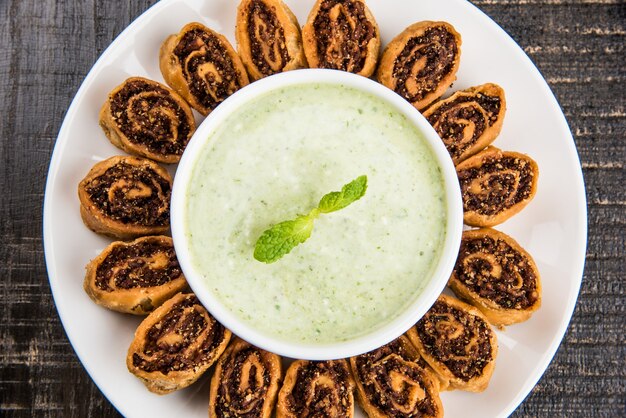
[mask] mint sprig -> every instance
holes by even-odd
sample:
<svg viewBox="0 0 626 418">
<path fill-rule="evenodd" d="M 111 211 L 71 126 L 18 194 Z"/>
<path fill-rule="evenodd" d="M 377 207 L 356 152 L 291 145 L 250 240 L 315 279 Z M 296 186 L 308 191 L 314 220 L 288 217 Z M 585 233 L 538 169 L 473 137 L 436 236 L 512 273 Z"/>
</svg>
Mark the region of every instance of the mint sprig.
<svg viewBox="0 0 626 418">
<path fill-rule="evenodd" d="M 259 261 L 266 263 L 273 263 L 288 253 L 298 245 L 306 241 L 311 235 L 315 220 L 322 213 L 327 214 L 344 208 L 361 198 L 367 190 L 367 177 L 363 175 L 342 187 L 340 192 L 331 192 L 323 196 L 319 203 L 317 208 L 312 209 L 308 214 L 299 216 L 295 219 L 281 222 L 274 225 L 262 233 L 255 245 L 254 258 Z"/>
<path fill-rule="evenodd" d="M 291 251 L 296 246 L 307 240 L 310 236 L 314 225 L 314 216 L 307 215 L 291 220 L 280 222 L 264 232 L 256 242 L 254 254 L 254 258 L 265 263 L 272 263 Z"/>
<path fill-rule="evenodd" d="M 363 175 L 343 186 L 341 192 L 331 192 L 322 197 L 318 205 L 318 210 L 322 213 L 330 213 L 344 208 L 360 198 L 364 195 L 367 188 L 367 176 Z"/>
</svg>

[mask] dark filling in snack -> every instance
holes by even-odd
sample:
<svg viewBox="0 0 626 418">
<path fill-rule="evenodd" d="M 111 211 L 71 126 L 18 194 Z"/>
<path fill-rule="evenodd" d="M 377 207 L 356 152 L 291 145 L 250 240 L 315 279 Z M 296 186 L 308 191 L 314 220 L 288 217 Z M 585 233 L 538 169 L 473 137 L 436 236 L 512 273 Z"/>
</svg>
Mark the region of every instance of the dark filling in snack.
<svg viewBox="0 0 626 418">
<path fill-rule="evenodd" d="M 361 364 L 365 367 L 369 364 L 376 362 L 385 357 L 391 354 L 395 354 L 408 361 L 412 361 L 416 362 L 420 360 L 419 354 L 410 352 L 407 349 L 405 344 L 411 344 L 408 341 L 402 342 L 402 339 L 407 337 L 401 337 L 377 349 L 361 355 L 357 356 L 357 364 Z"/>
<path fill-rule="evenodd" d="M 451 306 L 441 301 L 437 301 L 420 321 L 415 325 L 418 335 L 427 352 L 438 361 L 444 364 L 456 377 L 466 381 L 481 375 L 486 365 L 493 360 L 490 338 L 493 332 L 485 321 L 478 317 Z"/>
<path fill-rule="evenodd" d="M 265 363 L 263 353 L 257 348 L 249 346 L 233 354 L 222 363 L 222 372 L 216 398 L 215 411 L 218 417 L 231 417 L 240 416 L 261 417 L 264 409 L 267 391 L 271 384 L 270 368 Z M 250 368 L 244 372 L 244 367 Z M 245 381 L 243 376 L 248 377 Z"/>
<path fill-rule="evenodd" d="M 458 46 L 454 35 L 441 25 L 427 29 L 423 35 L 410 38 L 394 63 L 393 76 L 396 80 L 395 91 L 410 102 L 418 102 L 438 88 L 441 81 L 452 72 L 458 53 Z"/>
<path fill-rule="evenodd" d="M 214 109 L 221 102 L 240 88 L 239 74 L 226 48 L 217 37 L 210 33 L 200 29 L 194 29 L 185 33 L 176 47 L 174 52 L 182 66 L 183 75 L 187 81 L 191 94 L 200 104 L 210 110 Z"/>
<path fill-rule="evenodd" d="M 253 63 L 263 75 L 268 76 L 280 72 L 286 65 L 290 59 L 287 48 L 283 29 L 275 14 L 263 1 L 258 0 L 250 3 L 248 14 L 248 36 L 250 40 L 251 52 Z"/>
<path fill-rule="evenodd" d="M 313 26 L 317 42 L 317 54 L 320 62 L 318 67 L 342 70 L 357 73 L 362 70 L 365 64 L 368 52 L 368 43 L 377 36 L 377 29 L 367 18 L 364 5 L 361 1 L 349 0 L 325 0 L 321 4 L 317 15 L 314 20 Z"/>
<path fill-rule="evenodd" d="M 525 200 L 531 196 L 534 177 L 534 173 L 531 164 L 526 160 L 516 157 L 501 156 L 501 158 L 489 156 L 482 160 L 480 166 L 465 168 L 457 173 L 461 188 L 462 194 L 464 211 L 471 211 L 488 216 L 496 215 Z M 476 191 L 477 183 L 480 190 Z"/>
<path fill-rule="evenodd" d="M 140 353 L 133 353 L 133 365 L 146 372 L 160 372 L 166 375 L 171 372 L 193 369 L 214 361 L 216 350 L 224 340 L 225 328 L 214 319 L 200 304 L 195 295 L 189 295 L 179 303 L 175 305 L 156 323 L 147 332 L 143 348 Z M 197 346 L 198 338 L 204 338 Z M 209 333 L 202 335 L 207 328 Z"/>
<path fill-rule="evenodd" d="M 445 144 L 452 158 L 459 158 L 463 152 L 476 143 L 486 129 L 496 122 L 500 111 L 501 101 L 498 96 L 489 96 L 480 93 L 472 95 L 461 95 L 453 101 L 442 104 L 428 117 L 428 121 L 433 125 Z M 471 122 L 473 126 L 471 138 L 465 138 L 465 130 Z"/>
<path fill-rule="evenodd" d="M 361 383 L 368 399 L 373 405 L 387 416 L 394 417 L 416 416 L 423 417 L 437 416 L 437 406 L 433 400 L 432 388 L 427 385 L 421 357 L 409 354 L 399 340 L 395 341 L 371 352 L 356 357 L 356 377 Z M 423 396 L 416 395 L 423 392 Z"/>
<path fill-rule="evenodd" d="M 96 272 L 95 285 L 100 289 L 106 291 L 113 291 L 117 289 L 147 288 L 161 286 L 181 276 L 182 272 L 175 254 L 173 246 L 162 242 L 157 238 L 142 241 L 134 245 L 126 244 L 115 246 L 98 266 Z M 113 278 L 114 289 L 110 285 Z"/>
<path fill-rule="evenodd" d="M 91 180 L 86 186 L 86 191 L 94 205 L 110 218 L 121 223 L 145 226 L 164 226 L 169 225 L 169 205 L 171 189 L 170 183 L 152 169 L 144 165 L 136 166 L 121 162 L 109 168 L 101 175 Z"/>
<path fill-rule="evenodd" d="M 349 382 L 349 371 L 345 361 L 308 362 L 297 370 L 296 382 L 288 398 L 288 404 L 290 412 L 299 417 L 303 416 L 318 417 L 334 417 L 338 418 L 351 416 L 352 406 L 350 400 L 351 388 Z M 328 385 L 328 380 L 332 381 L 332 386 Z"/>
<path fill-rule="evenodd" d="M 111 114 L 116 124 L 129 141 L 146 148 L 151 152 L 163 155 L 182 155 L 189 140 L 191 129 L 190 122 L 184 110 L 172 96 L 169 91 L 157 85 L 140 80 L 131 80 L 110 99 Z"/>
<path fill-rule="evenodd" d="M 499 240 L 488 236 L 484 236 L 479 238 L 463 239 L 454 271 L 455 276 L 470 289 L 480 296 L 496 303 L 503 308 L 512 309 L 525 309 L 533 305 L 539 297 L 537 290 L 536 274 L 526 257 L 503 240 Z"/>
</svg>

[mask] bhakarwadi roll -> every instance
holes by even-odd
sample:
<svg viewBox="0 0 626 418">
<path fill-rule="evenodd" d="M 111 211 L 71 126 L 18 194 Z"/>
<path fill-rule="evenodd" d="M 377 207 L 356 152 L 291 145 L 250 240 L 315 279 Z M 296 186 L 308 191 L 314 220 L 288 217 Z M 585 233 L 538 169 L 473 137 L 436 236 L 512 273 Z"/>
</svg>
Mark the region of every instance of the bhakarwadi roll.
<svg viewBox="0 0 626 418">
<path fill-rule="evenodd" d="M 169 88 L 157 82 L 139 77 L 131 77 L 117 87 L 110 93 L 101 110 L 99 123 L 107 137 L 114 145 L 131 154 L 146 157 L 164 163 L 175 163 L 179 161 L 186 146 L 195 130 L 195 121 L 190 107 L 179 95 Z"/>
<path fill-rule="evenodd" d="M 127 369 L 140 379 L 150 391 L 159 394 L 165 394 L 191 385 L 216 361 L 226 348 L 231 336 L 231 332 L 214 319 L 193 294 L 179 293 L 148 315 L 135 332 L 135 337 L 130 346 L 127 357 Z"/>
<path fill-rule="evenodd" d="M 309 66 L 313 68 L 326 68 L 346 71 L 368 77 L 374 73 L 380 49 L 380 33 L 377 23 L 363 0 L 318 0 L 311 11 L 302 31 L 304 50 Z"/>
<path fill-rule="evenodd" d="M 357 400 L 369 418 L 399 417 L 421 417 L 425 418 L 438 417 L 443 417 L 443 408 L 439 395 L 439 386 L 437 378 L 433 375 L 431 370 L 421 358 L 417 350 L 405 335 L 390 343 L 368 353 L 351 358 L 350 362 L 357 389 Z"/>
<path fill-rule="evenodd" d="M 217 418 L 239 417 L 260 418 L 269 418 L 272 414 L 278 391 L 281 378 L 281 361 L 280 356 L 258 348 L 236 337 L 231 342 L 217 364 L 210 383 L 209 416 Z"/>
<path fill-rule="evenodd" d="M 483 314 L 476 308 L 443 293 L 419 322 L 406 333 L 421 355 L 443 382 L 447 381 L 449 389 L 458 389 L 474 392 L 480 392 L 486 389 L 494 369 L 497 352 L 497 345 L 496 336 Z"/>
<path fill-rule="evenodd" d="M 168 299 L 186 288 L 187 284 L 177 259 L 171 238 L 166 236 L 148 236 L 129 242 L 118 241 L 114 242 L 104 249 L 100 255 L 87 264 L 84 285 L 85 292 L 97 303 L 109 309 L 120 312 L 140 315 L 149 313 Z"/>
<path fill-rule="evenodd" d="M 250 77 L 255 80 L 277 73 L 307 67 L 299 25 L 295 16 L 282 0 L 242 0 L 238 7 L 236 29 L 237 48 L 242 61 L 246 68 Z"/>
<path fill-rule="evenodd" d="M 122 239 L 128 239 L 146 235 L 156 235 L 165 233 L 169 227 L 170 201 L 172 178 L 166 170 L 153 161 L 143 158 L 123 156 L 114 156 L 95 165 L 80 183 L 78 189 L 81 216 L 85 224 L 95 232 Z"/>
<path fill-rule="evenodd" d="M 283 385 L 279 392 L 276 413 L 277 418 L 333 417 L 338 418 L 353 417 L 354 413 L 353 382 L 347 360 L 316 361 L 296 360 L 288 368 Z"/>
<path fill-rule="evenodd" d="M 502 223 L 523 209 L 533 198 L 537 190 L 538 168 L 537 163 L 527 155 L 515 152 L 501 150 L 490 145 L 484 150 L 457 165 L 456 170 L 460 185 L 463 203 L 464 221 L 467 225 L 483 227 L 493 226 Z"/>
<path fill-rule="evenodd" d="M 504 91 L 499 85 L 488 83 L 454 93 L 451 97 L 434 103 L 423 114 L 442 139 L 454 163 L 457 164 L 483 149 L 494 141 L 499 134 L 501 130 L 506 108 Z"/>
<path fill-rule="evenodd" d="M 249 83 L 246 71 L 239 57 L 229 42 L 224 36 L 197 22 L 185 25 L 180 32 L 167 38 L 160 50 L 160 68 L 165 81 L 187 101 L 192 107 L 205 116 L 230 95 Z"/>
<path fill-rule="evenodd" d="M 460 64 L 461 44 L 461 37 L 450 23 L 442 22 L 425 21 L 412 24 L 390 42 L 383 52 L 377 72 L 377 78 L 382 84 L 396 92 L 421 111 L 442 95 L 449 88 L 456 78 L 456 74 Z"/>
<path fill-rule="evenodd" d="M 501 232 L 488 228 L 475 230 L 470 230 L 463 233 L 459 255 L 448 284 L 455 294 L 481 310 L 492 324 L 498 326 L 508 325 L 525 321 L 541 306 L 541 285 L 539 272 L 533 259 L 513 238 Z"/>
</svg>

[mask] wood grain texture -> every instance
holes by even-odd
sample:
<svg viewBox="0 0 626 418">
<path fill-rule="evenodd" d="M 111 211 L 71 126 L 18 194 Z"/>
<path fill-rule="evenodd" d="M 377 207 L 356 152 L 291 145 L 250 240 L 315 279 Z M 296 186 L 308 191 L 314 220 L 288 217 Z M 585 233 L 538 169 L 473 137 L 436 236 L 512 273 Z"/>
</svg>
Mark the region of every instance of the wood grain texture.
<svg viewBox="0 0 626 418">
<path fill-rule="evenodd" d="M 0 115 L 0 185 L 4 191 L 0 204 L 0 417 L 114 417 L 119 415 L 97 389 L 76 358 L 60 324 L 47 281 L 42 242 L 42 205 L 47 169 L 58 130 L 72 97 L 98 56 L 123 28 L 155 1 L 151 0 L 86 0 L 82 1 L 24 0 L 0 0 Z M 564 111 L 576 141 L 585 176 L 589 214 L 589 238 L 584 277 L 579 300 L 567 334 L 550 367 L 525 402 L 514 412 L 513 417 L 626 417 L 626 284 L 624 266 L 626 259 L 626 134 L 625 87 L 626 3 L 622 0 L 473 0 L 475 4 L 502 26 L 525 50 L 548 81 Z"/>
</svg>

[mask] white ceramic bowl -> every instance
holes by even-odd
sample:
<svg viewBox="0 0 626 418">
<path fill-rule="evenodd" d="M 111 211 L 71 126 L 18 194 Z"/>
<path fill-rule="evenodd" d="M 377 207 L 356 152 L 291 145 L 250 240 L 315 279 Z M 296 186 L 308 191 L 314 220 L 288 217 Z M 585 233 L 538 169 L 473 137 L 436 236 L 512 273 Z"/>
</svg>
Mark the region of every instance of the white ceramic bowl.
<svg viewBox="0 0 626 418">
<path fill-rule="evenodd" d="M 287 72 L 262 79 L 236 92 L 211 113 L 198 128 L 186 149 L 178 167 L 173 186 L 171 213 L 171 228 L 178 259 L 190 286 L 202 303 L 214 317 L 238 336 L 259 347 L 287 357 L 314 360 L 344 358 L 370 351 L 391 341 L 403 333 L 419 320 L 432 305 L 443 290 L 456 260 L 462 232 L 462 208 L 460 191 L 454 166 L 440 138 L 422 115 L 413 107 L 393 91 L 367 78 L 340 71 L 319 69 L 308 69 Z M 386 101 L 407 117 L 423 135 L 431 149 L 443 174 L 447 212 L 443 248 L 432 274 L 419 296 L 396 318 L 371 332 L 353 339 L 334 343 L 312 344 L 281 340 L 259 331 L 240 319 L 216 298 L 192 263 L 185 231 L 185 207 L 187 203 L 186 192 L 198 155 L 216 127 L 243 104 L 269 91 L 290 86 L 310 83 L 339 84 L 369 93 Z"/>
</svg>

